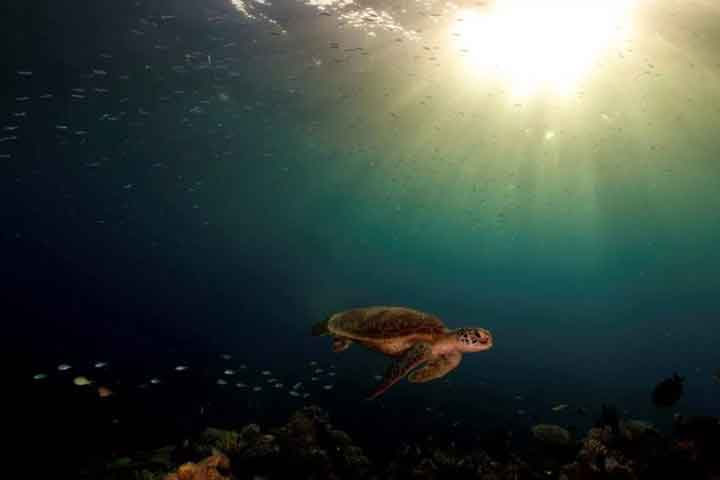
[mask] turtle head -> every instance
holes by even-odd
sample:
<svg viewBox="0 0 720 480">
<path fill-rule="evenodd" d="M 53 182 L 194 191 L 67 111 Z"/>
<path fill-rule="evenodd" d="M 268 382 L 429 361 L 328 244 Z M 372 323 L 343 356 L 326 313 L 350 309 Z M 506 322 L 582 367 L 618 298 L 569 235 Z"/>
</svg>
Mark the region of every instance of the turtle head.
<svg viewBox="0 0 720 480">
<path fill-rule="evenodd" d="M 459 349 L 463 352 L 478 352 L 490 349 L 493 345 L 493 339 L 491 334 L 487 329 L 470 327 L 471 328 L 460 328 L 454 332 L 456 340 L 459 345 Z"/>
</svg>

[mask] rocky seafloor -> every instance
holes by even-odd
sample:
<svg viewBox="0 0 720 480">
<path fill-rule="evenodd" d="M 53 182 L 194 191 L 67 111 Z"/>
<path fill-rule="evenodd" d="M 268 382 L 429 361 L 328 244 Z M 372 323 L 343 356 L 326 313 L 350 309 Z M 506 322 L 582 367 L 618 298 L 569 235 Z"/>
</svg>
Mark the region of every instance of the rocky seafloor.
<svg viewBox="0 0 720 480">
<path fill-rule="evenodd" d="M 642 421 L 617 418 L 610 409 L 595 425 L 582 435 L 576 435 L 559 425 L 537 424 L 528 432 L 530 441 L 521 448 L 514 449 L 511 437 L 499 437 L 494 448 L 487 448 L 487 444 L 459 446 L 454 442 L 429 438 L 418 443 L 398 445 L 396 450 L 381 458 L 370 454 L 371 446 L 358 445 L 350 435 L 331 423 L 329 415 L 318 406 L 307 406 L 292 414 L 285 425 L 270 428 L 250 423 L 238 431 L 209 428 L 195 438 L 183 440 L 180 444 L 98 462 L 84 470 L 80 478 L 104 478 L 116 480 L 186 480 L 367 479 L 455 479 L 508 480 L 539 479 L 577 480 L 612 479 L 623 480 L 646 479 L 720 480 L 720 419 L 712 417 L 676 417 L 671 434 L 663 434 L 652 425 Z"/>
</svg>

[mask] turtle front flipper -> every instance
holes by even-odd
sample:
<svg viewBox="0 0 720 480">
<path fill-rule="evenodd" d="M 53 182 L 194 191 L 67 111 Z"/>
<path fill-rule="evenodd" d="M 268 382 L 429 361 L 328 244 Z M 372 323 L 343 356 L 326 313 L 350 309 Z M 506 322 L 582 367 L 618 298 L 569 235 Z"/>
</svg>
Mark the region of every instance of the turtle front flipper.
<svg viewBox="0 0 720 480">
<path fill-rule="evenodd" d="M 443 377 L 458 366 L 462 359 L 462 353 L 458 352 L 453 352 L 448 354 L 442 355 L 428 362 L 420 368 L 410 373 L 407 380 L 414 383 L 423 383 Z"/>
<path fill-rule="evenodd" d="M 337 352 L 335 353 L 341 352 L 349 348 L 352 342 L 350 339 L 342 338 L 338 337 L 334 337 L 333 340 L 333 352 Z"/>
<path fill-rule="evenodd" d="M 388 368 L 383 381 L 367 398 L 371 400 L 376 398 L 401 379 L 410 373 L 413 369 L 432 358 L 432 348 L 430 344 L 422 342 L 416 344 L 408 350 L 394 363 Z"/>
</svg>

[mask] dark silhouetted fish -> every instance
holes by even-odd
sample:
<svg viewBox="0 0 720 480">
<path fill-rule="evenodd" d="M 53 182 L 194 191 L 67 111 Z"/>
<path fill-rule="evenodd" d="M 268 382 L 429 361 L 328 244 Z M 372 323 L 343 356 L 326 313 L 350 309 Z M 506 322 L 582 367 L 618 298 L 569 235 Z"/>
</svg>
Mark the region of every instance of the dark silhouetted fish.
<svg viewBox="0 0 720 480">
<path fill-rule="evenodd" d="M 675 373 L 672 377 L 663 380 L 656 385 L 652 394 L 652 400 L 655 405 L 660 408 L 670 407 L 676 404 L 683 394 L 683 386 L 684 378 Z"/>
</svg>

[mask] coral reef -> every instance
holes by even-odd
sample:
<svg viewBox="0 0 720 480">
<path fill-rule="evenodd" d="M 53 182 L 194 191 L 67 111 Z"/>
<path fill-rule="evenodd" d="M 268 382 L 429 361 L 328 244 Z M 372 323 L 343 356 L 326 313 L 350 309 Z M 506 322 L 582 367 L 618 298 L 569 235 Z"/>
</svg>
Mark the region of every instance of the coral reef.
<svg viewBox="0 0 720 480">
<path fill-rule="evenodd" d="M 583 435 L 576 435 L 560 425 L 540 424 L 530 428 L 528 447 L 513 450 L 512 436 L 505 433 L 476 438 L 474 445 L 457 446 L 452 440 L 429 437 L 418 443 L 400 445 L 382 461 L 373 461 L 362 447 L 347 433 L 332 424 L 327 413 L 318 407 L 308 406 L 295 412 L 285 425 L 265 430 L 256 424 L 250 424 L 236 431 L 208 428 L 194 439 L 176 448 L 168 447 L 141 455 L 117 458 L 107 465 L 103 473 L 94 477 L 122 480 L 274 480 L 278 479 L 339 480 L 437 480 L 441 479 L 514 480 L 554 479 L 561 480 L 660 480 L 665 479 L 720 480 L 720 461 L 716 453 L 720 450 L 720 423 L 713 417 L 676 417 L 672 436 L 663 435 L 651 424 L 638 420 L 620 418 L 615 408 L 604 407 L 598 422 Z M 495 449 L 493 442 L 502 445 Z"/>
</svg>

